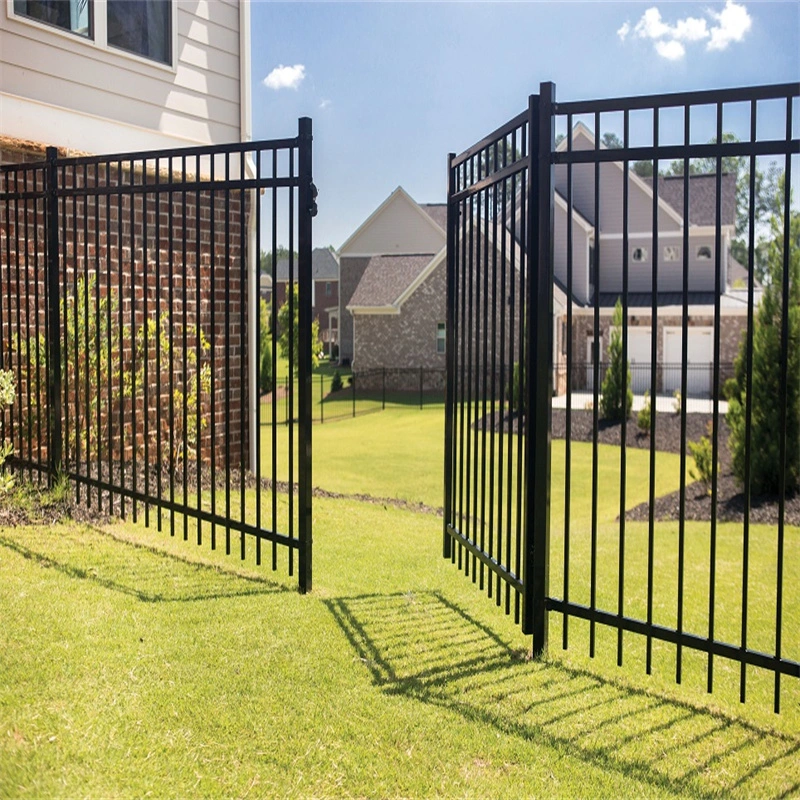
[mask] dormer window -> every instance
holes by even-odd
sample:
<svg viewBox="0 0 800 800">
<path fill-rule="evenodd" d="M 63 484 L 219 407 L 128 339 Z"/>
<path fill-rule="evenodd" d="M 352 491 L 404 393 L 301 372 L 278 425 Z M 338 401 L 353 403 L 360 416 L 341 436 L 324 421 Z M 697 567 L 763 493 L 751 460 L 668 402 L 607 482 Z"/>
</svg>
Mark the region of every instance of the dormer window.
<svg viewBox="0 0 800 800">
<path fill-rule="evenodd" d="M 712 248 L 707 245 L 703 245 L 697 247 L 696 256 L 697 260 L 711 260 L 712 256 Z"/>
<path fill-rule="evenodd" d="M 93 38 L 93 0 L 14 0 L 14 12 L 19 15 L 59 28 L 90 39 Z"/>
<path fill-rule="evenodd" d="M 642 263 L 647 261 L 648 257 L 648 253 L 647 248 L 643 247 L 634 247 L 631 252 L 631 257 L 633 262 L 638 263 Z"/>
</svg>

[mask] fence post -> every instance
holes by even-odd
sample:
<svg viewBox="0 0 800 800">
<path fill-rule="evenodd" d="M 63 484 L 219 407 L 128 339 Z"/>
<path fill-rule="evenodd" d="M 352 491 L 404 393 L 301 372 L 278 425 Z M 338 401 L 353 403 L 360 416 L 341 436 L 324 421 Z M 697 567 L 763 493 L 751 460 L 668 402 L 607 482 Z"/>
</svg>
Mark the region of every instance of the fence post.
<svg viewBox="0 0 800 800">
<path fill-rule="evenodd" d="M 324 422 L 324 398 L 323 379 L 323 375 L 320 375 L 320 423 L 323 424 Z"/>
<path fill-rule="evenodd" d="M 526 407 L 528 435 L 526 439 L 526 516 L 525 520 L 523 632 L 534 635 L 532 653 L 535 658 L 543 656 L 547 651 L 548 628 L 547 598 L 549 593 L 550 473 L 552 380 L 553 250 L 553 171 L 551 153 L 554 131 L 552 107 L 555 99 L 555 85 L 549 82 L 540 84 L 540 95 L 529 98 L 529 153 L 531 160 L 531 176 L 528 186 L 529 195 L 527 248 L 530 279 L 527 288 L 528 347 L 526 355 L 527 388 Z"/>
<path fill-rule="evenodd" d="M 48 455 L 50 484 L 62 468 L 63 454 L 62 408 L 61 340 L 60 317 L 59 253 L 57 177 L 57 160 L 58 152 L 56 147 L 47 147 L 46 152 L 47 169 L 46 174 L 47 185 L 46 198 L 47 246 L 46 268 L 47 278 L 47 335 L 48 341 L 47 360 L 49 427 L 49 442 Z"/>
<path fill-rule="evenodd" d="M 452 163 L 455 157 L 455 153 L 449 153 L 447 158 L 448 186 L 446 261 L 447 278 L 446 283 L 446 343 L 445 347 L 446 365 L 445 388 L 445 442 L 444 465 L 443 558 L 451 558 L 453 543 L 448 531 L 448 525 L 452 523 L 453 489 L 453 478 L 452 474 L 454 463 L 453 440 L 453 421 L 455 397 L 455 348 L 456 334 L 455 327 L 456 289 L 455 285 L 456 273 L 456 241 L 458 214 L 458 206 L 454 206 L 451 199 L 456 190 L 456 181 Z"/>
<path fill-rule="evenodd" d="M 353 371 L 351 374 L 351 385 L 352 407 L 352 415 L 354 419 L 356 415 L 356 375 Z"/>
<path fill-rule="evenodd" d="M 423 367 L 420 367 L 419 380 L 419 391 L 420 411 L 423 407 L 423 383 L 424 379 L 423 372 Z"/>
<path fill-rule="evenodd" d="M 386 369 L 384 366 L 382 369 L 382 410 L 385 410 L 386 404 Z"/>
<path fill-rule="evenodd" d="M 311 360 L 312 292 L 312 219 L 316 212 L 316 190 L 312 182 L 312 119 L 303 116 L 298 123 L 298 173 L 299 181 L 298 204 L 298 267 L 300 290 L 299 294 L 298 333 L 299 447 L 298 502 L 299 520 L 298 524 L 299 542 L 299 587 L 302 594 L 312 590 L 312 420 L 311 416 L 312 380 Z"/>
</svg>

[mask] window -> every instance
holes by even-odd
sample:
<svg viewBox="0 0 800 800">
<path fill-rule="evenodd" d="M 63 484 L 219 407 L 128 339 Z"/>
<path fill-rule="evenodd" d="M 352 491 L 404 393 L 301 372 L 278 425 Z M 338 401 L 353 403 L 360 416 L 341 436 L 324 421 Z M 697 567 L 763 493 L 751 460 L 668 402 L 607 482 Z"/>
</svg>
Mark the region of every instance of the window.
<svg viewBox="0 0 800 800">
<path fill-rule="evenodd" d="M 436 346 L 436 352 L 439 354 L 444 354 L 446 350 L 446 327 L 444 323 L 437 323 Z"/>
<path fill-rule="evenodd" d="M 96 42 L 101 47 L 115 48 L 168 66 L 172 64 L 172 0 L 107 0 L 103 3 L 96 3 L 92 0 L 13 0 L 13 13 L 20 19 L 30 20 L 66 31 Z M 95 27 L 95 13 L 98 8 L 106 12 Z"/>
<path fill-rule="evenodd" d="M 697 260 L 711 260 L 712 256 L 712 248 L 706 244 L 702 246 L 698 246 L 696 253 Z"/>
<path fill-rule="evenodd" d="M 93 5 L 92 0 L 14 0 L 13 8 L 15 13 L 62 29 L 90 39 L 93 38 Z"/>
<path fill-rule="evenodd" d="M 326 282 L 325 285 L 325 292 L 326 296 L 330 296 L 332 293 L 332 286 L 331 282 Z"/>
<path fill-rule="evenodd" d="M 639 263 L 646 262 L 648 258 L 648 252 L 646 248 L 642 247 L 634 247 L 631 253 L 631 257 L 634 262 Z"/>
<path fill-rule="evenodd" d="M 170 0 L 108 0 L 107 31 L 107 39 L 108 45 L 166 64 L 171 64 L 171 15 Z"/>
<path fill-rule="evenodd" d="M 680 257 L 680 249 L 678 246 L 670 245 L 664 247 L 664 262 L 677 262 Z"/>
</svg>

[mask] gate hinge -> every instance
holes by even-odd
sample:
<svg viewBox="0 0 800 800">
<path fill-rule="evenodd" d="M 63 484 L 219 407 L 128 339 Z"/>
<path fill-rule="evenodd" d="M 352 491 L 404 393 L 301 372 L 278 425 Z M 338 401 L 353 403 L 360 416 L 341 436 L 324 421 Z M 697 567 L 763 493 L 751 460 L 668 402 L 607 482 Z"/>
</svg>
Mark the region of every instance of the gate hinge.
<svg viewBox="0 0 800 800">
<path fill-rule="evenodd" d="M 311 217 L 315 217 L 318 213 L 318 209 L 316 201 L 318 194 L 318 189 L 312 181 L 310 187 L 311 199 L 311 203 L 309 209 L 308 208 Z"/>
</svg>

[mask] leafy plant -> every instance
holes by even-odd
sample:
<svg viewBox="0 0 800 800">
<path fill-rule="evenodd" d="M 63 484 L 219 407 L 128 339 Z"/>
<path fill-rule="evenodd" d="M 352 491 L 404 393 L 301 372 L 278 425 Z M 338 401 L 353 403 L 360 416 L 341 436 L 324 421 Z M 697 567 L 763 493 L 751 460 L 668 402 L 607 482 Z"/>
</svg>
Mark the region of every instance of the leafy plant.
<svg viewBox="0 0 800 800">
<path fill-rule="evenodd" d="M 637 424 L 640 430 L 646 433 L 649 433 L 651 425 L 651 418 L 652 410 L 649 392 L 645 390 L 644 397 L 644 404 L 638 413 L 637 418 Z"/>
<path fill-rule="evenodd" d="M 713 448 L 710 439 L 712 427 L 710 422 L 708 428 L 708 436 L 703 436 L 696 442 L 689 442 L 688 447 L 695 462 L 696 470 L 690 468 L 689 473 L 694 480 L 702 482 L 706 490 L 710 495 L 713 472 Z"/>
<path fill-rule="evenodd" d="M 260 301 L 260 326 L 259 349 L 259 392 L 264 393 L 269 392 L 272 388 L 273 379 L 272 370 L 271 324 L 271 306 L 263 297 Z"/>
<path fill-rule="evenodd" d="M 621 303 L 618 298 L 614 310 L 607 357 L 609 362 L 607 371 L 602 383 L 600 405 L 603 416 L 608 420 L 617 421 L 629 416 L 633 401 L 633 393 L 631 387 L 631 376 L 629 362 L 623 362 L 622 353 L 622 334 L 623 316 Z"/>
<path fill-rule="evenodd" d="M 9 370 L 0 370 L 0 415 L 13 404 L 16 397 L 16 386 L 13 373 Z M 7 440 L 0 443 L 0 495 L 4 494 L 14 487 L 14 476 L 7 471 L 5 462 L 14 452 L 12 444 Z"/>
<path fill-rule="evenodd" d="M 343 383 L 340 371 L 336 369 L 332 378 L 330 391 L 335 392 L 340 391 L 343 387 Z"/>
<path fill-rule="evenodd" d="M 278 342 L 281 356 L 291 360 L 295 372 L 299 371 L 299 293 L 297 284 L 293 284 L 290 290 L 292 294 L 290 307 L 290 298 L 282 305 L 278 312 L 279 337 Z M 313 319 L 311 327 L 311 369 L 318 367 L 320 346 L 319 335 L 319 319 Z"/>
<path fill-rule="evenodd" d="M 518 362 L 514 362 L 511 369 L 510 383 L 508 391 L 508 399 L 511 412 L 525 413 L 525 405 L 523 393 L 524 387 L 524 365 Z"/>
<path fill-rule="evenodd" d="M 673 410 L 676 415 L 681 413 L 682 405 L 682 396 L 680 390 L 676 389 L 673 393 Z"/>
</svg>

